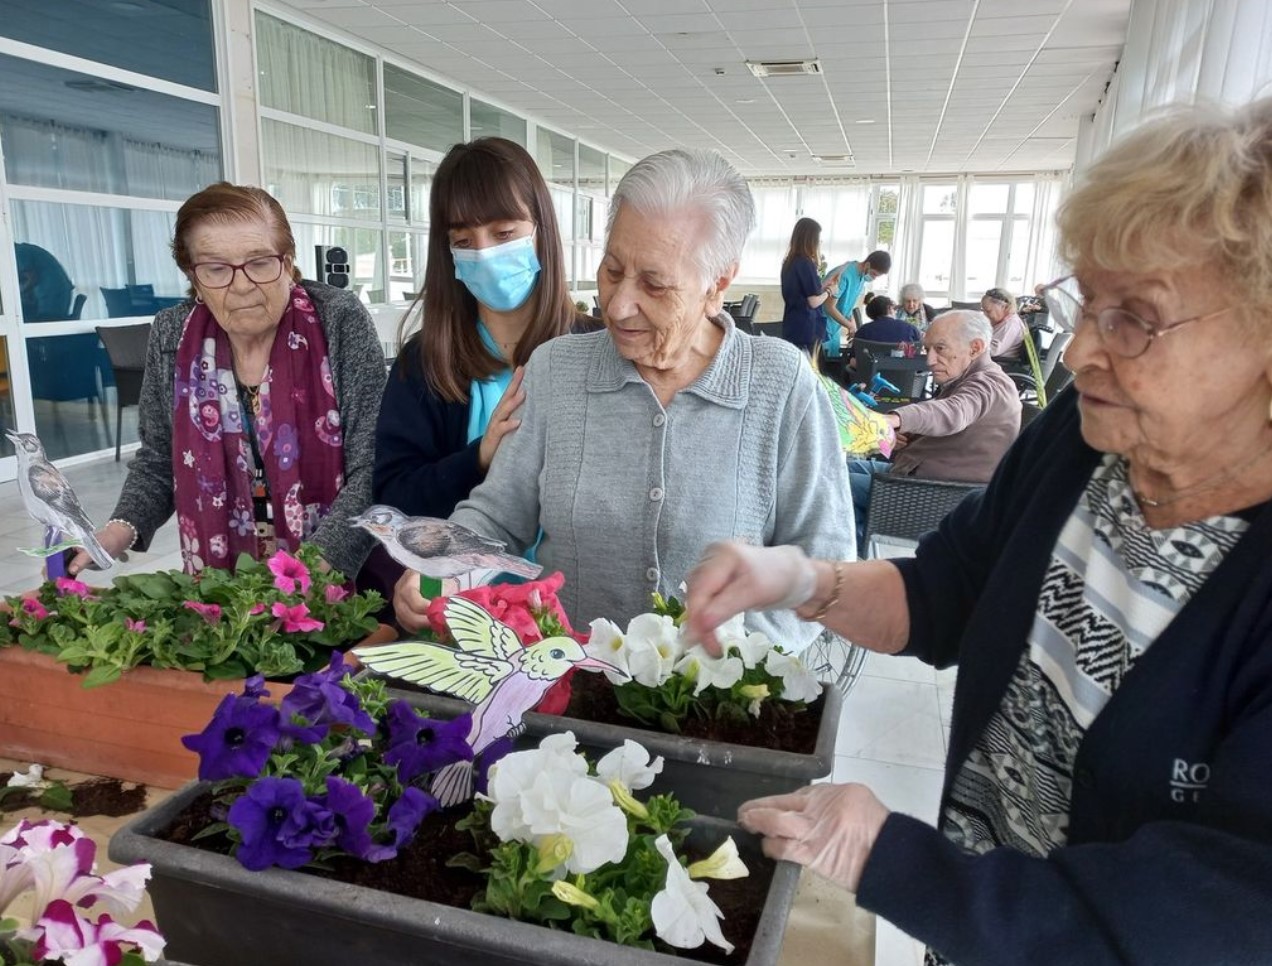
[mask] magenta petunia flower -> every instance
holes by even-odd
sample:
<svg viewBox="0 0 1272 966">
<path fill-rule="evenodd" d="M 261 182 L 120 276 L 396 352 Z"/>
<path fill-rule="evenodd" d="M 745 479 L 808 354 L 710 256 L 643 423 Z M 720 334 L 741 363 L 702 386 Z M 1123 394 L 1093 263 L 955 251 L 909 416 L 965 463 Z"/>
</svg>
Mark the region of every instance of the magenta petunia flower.
<svg viewBox="0 0 1272 966">
<path fill-rule="evenodd" d="M 268 567 L 275 576 L 274 584 L 277 589 L 288 594 L 295 593 L 298 585 L 301 593 L 308 593 L 311 586 L 311 580 L 309 570 L 302 562 L 285 551 L 279 550 L 268 560 Z"/>
<path fill-rule="evenodd" d="M 324 623 L 309 616 L 308 607 L 303 603 L 290 607 L 278 601 L 271 607 L 271 612 L 280 622 L 282 629 L 287 632 L 296 632 L 303 633 L 322 630 Z"/>
<path fill-rule="evenodd" d="M 335 584 L 330 584 L 325 589 L 325 598 L 327 603 L 334 605 L 345 599 L 349 596 L 349 592 L 343 587 Z"/>
<path fill-rule="evenodd" d="M 56 588 L 59 595 L 72 595 L 87 598 L 92 596 L 92 588 L 88 585 L 80 581 L 71 578 L 63 577 L 57 577 L 55 581 Z"/>
<path fill-rule="evenodd" d="M 41 619 L 48 617 L 48 611 L 36 598 L 23 598 L 21 606 L 23 611 L 26 615 Z"/>
<path fill-rule="evenodd" d="M 135 620 L 131 618 L 125 618 L 124 624 L 127 630 L 141 633 L 146 630 L 146 624 L 144 620 Z"/>
<path fill-rule="evenodd" d="M 182 606 L 199 614 L 210 624 L 214 624 L 220 621 L 221 615 L 221 606 L 214 604 L 207 604 L 195 601 L 185 601 Z"/>
</svg>

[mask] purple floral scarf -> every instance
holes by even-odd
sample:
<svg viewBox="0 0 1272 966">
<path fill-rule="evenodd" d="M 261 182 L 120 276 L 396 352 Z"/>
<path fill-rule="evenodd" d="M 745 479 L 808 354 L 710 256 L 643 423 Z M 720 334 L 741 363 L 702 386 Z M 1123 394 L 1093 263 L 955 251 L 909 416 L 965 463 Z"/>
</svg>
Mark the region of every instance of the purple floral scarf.
<svg viewBox="0 0 1272 966">
<path fill-rule="evenodd" d="M 205 566 L 230 567 L 243 551 L 258 559 L 272 551 L 257 539 L 252 490 L 255 461 L 247 427 L 255 427 L 256 449 L 263 462 L 273 513 L 275 546 L 291 552 L 318 527 L 343 484 L 343 441 L 325 335 L 305 289 L 295 284 L 275 336 L 259 397 L 260 414 L 245 421 L 234 374 L 229 339 L 205 304 L 198 303 L 187 319 L 176 356 L 172 450 L 175 499 L 184 569 L 193 574 Z"/>
</svg>

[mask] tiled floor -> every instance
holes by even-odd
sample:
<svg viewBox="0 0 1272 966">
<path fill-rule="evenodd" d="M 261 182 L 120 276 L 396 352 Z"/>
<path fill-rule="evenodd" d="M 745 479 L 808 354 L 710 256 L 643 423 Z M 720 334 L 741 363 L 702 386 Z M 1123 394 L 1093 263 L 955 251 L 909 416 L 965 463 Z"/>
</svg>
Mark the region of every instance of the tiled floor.
<svg viewBox="0 0 1272 966">
<path fill-rule="evenodd" d="M 857 781 L 868 785 L 888 807 L 934 823 L 939 799 L 954 684 L 954 672 L 937 672 L 913 659 L 870 655 L 846 701 L 840 723 L 833 781 Z M 125 476 L 127 457 L 118 465 L 110 459 L 70 468 L 66 473 L 88 513 L 99 526 L 108 519 Z M 0 484 L 0 548 L 38 546 L 42 532 L 25 514 L 14 483 Z M 892 925 L 880 920 L 876 927 L 876 966 L 922 966 L 922 947 Z M 133 555 L 119 572 L 180 568 L 175 522 L 170 521 L 157 535 L 149 553 Z M 14 594 L 32 587 L 39 582 L 40 561 L 10 552 L 0 556 L 0 594 Z M 89 571 L 86 580 L 108 584 L 111 575 Z"/>
</svg>

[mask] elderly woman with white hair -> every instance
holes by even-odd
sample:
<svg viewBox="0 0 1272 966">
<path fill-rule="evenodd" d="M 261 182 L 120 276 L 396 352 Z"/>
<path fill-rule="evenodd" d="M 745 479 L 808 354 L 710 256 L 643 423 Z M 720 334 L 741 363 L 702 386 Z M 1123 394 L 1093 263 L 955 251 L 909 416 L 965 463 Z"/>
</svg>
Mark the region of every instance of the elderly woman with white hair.
<svg viewBox="0 0 1272 966">
<path fill-rule="evenodd" d="M 577 627 L 601 616 L 622 623 L 649 609 L 651 593 L 675 594 L 707 544 L 729 538 L 757 545 L 797 544 L 818 555 L 854 556 L 855 545 L 845 469 L 832 410 L 803 353 L 783 340 L 751 337 L 736 330 L 722 303 L 755 220 L 753 201 L 744 179 L 715 152 L 677 149 L 654 154 L 633 166 L 616 189 L 597 283 L 605 331 L 557 338 L 535 350 L 526 367 L 520 427 L 503 440 L 485 480 L 450 518 L 521 553 L 538 541 L 537 562 L 567 577 L 560 599 Z M 754 625 L 793 650 L 807 645 L 818 629 L 787 614 L 754 617 Z M 422 625 L 425 605 L 408 573 L 395 598 L 399 619 L 408 629 Z"/>
<path fill-rule="evenodd" d="M 900 320 L 914 326 L 920 333 L 925 332 L 937 314 L 936 310 L 930 305 L 925 302 L 925 291 L 919 283 L 911 282 L 902 287 L 899 294 L 900 303 L 896 317 Z"/>
<path fill-rule="evenodd" d="M 1075 332 L 1066 355 L 1076 386 L 1049 405 L 1006 456 L 982 498 L 967 498 L 906 561 L 812 562 L 794 548 L 717 547 L 691 578 L 687 603 L 691 628 L 703 636 L 740 608 L 795 606 L 865 648 L 958 669 L 938 827 L 891 812 L 862 784 L 823 785 L 742 806 L 741 824 L 765 834 L 768 854 L 800 862 L 856 893 L 858 902 L 928 944 L 930 964 L 1255 964 L 1272 959 L 1272 531 L 1272 98 L 1230 112 L 1199 105 L 1139 127 L 1097 161 L 1060 208 L 1059 241 L 1074 278 L 1047 287 L 1051 316 Z"/>
</svg>

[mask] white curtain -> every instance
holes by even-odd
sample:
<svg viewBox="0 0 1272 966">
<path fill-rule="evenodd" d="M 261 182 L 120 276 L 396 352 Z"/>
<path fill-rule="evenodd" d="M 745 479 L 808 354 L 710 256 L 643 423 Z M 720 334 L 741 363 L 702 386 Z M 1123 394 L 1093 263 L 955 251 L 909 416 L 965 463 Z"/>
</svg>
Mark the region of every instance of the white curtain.
<svg viewBox="0 0 1272 966">
<path fill-rule="evenodd" d="M 376 90 L 374 60 L 368 56 L 260 12 L 256 18 L 258 75 L 261 105 L 270 107 L 367 133 L 375 133 Z"/>
<path fill-rule="evenodd" d="M 265 118 L 262 123 L 265 187 L 276 197 L 288 213 L 354 217 L 375 220 L 380 219 L 380 151 L 373 145 Z"/>
<path fill-rule="evenodd" d="M 1033 208 L 1031 213 L 1028 252 L 1025 265 L 1025 280 L 1033 279 L 1036 284 L 1043 284 L 1059 277 L 1065 271 L 1056 249 L 1057 238 L 1055 218 L 1056 212 L 1063 194 L 1065 179 L 1063 175 L 1037 175 L 1034 180 L 1035 191 Z M 1031 294 L 1027 291 L 1019 294 Z"/>
<path fill-rule="evenodd" d="M 136 196 L 183 200 L 221 178 L 220 156 L 196 151 L 178 149 L 155 143 L 145 143 L 125 138 L 121 142 L 124 178 L 124 188 L 122 193 Z"/>
<path fill-rule="evenodd" d="M 113 193 L 120 191 L 119 173 L 115 165 L 109 163 L 110 151 L 109 138 L 105 132 L 64 125 L 60 123 L 0 114 L 0 130 L 3 136 L 6 172 L 10 183 L 30 186 Z"/>
<path fill-rule="evenodd" d="M 815 219 L 821 226 L 821 248 L 829 268 L 851 261 L 860 261 L 869 251 L 869 226 L 871 187 L 868 181 L 854 184 L 819 185 L 814 183 L 802 189 L 800 207 L 802 215 Z"/>
<path fill-rule="evenodd" d="M 908 175 L 901 178 L 892 255 L 893 259 L 892 280 L 895 284 L 890 287 L 899 293 L 901 287 L 919 278 L 920 244 L 923 198 L 922 185 L 917 175 Z"/>
<path fill-rule="evenodd" d="M 738 281 L 774 284 L 779 280 L 781 264 L 789 245 L 792 230 L 798 217 L 796 189 L 793 185 L 752 185 L 751 190 L 757 212 L 757 229 L 747 241 L 740 263 Z M 823 230 L 823 245 L 827 235 Z"/>
<path fill-rule="evenodd" d="M 75 286 L 76 292 L 89 296 L 81 318 L 106 317 L 105 306 L 99 291 L 100 287 L 121 288 L 129 282 L 128 273 L 126 212 L 121 209 L 88 207 L 16 200 L 12 204 L 15 241 L 34 244 L 46 250 L 60 262 Z"/>
</svg>

